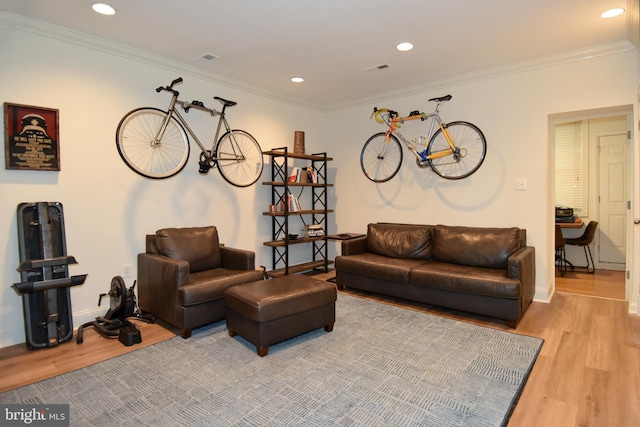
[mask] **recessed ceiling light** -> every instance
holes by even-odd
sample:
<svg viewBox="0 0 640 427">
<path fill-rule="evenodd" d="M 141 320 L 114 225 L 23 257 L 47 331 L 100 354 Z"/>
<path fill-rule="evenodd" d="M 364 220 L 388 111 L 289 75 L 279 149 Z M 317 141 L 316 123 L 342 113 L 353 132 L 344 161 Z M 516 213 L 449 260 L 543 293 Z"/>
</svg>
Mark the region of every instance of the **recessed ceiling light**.
<svg viewBox="0 0 640 427">
<path fill-rule="evenodd" d="M 96 12 L 105 15 L 114 15 L 115 13 L 115 9 L 111 6 L 107 4 L 103 3 L 96 3 L 92 5 L 92 9 Z"/>
<path fill-rule="evenodd" d="M 413 49 L 413 44 L 408 42 L 404 42 L 399 44 L 398 44 L 396 48 L 400 51 L 408 51 L 412 49 Z"/>
<path fill-rule="evenodd" d="M 614 8 L 606 11 L 601 14 L 602 19 L 603 18 L 610 18 L 618 16 L 622 14 L 625 10 L 622 8 Z"/>
<path fill-rule="evenodd" d="M 291 82 L 298 83 L 304 82 L 304 78 L 300 77 L 292 77 L 290 80 Z"/>
</svg>

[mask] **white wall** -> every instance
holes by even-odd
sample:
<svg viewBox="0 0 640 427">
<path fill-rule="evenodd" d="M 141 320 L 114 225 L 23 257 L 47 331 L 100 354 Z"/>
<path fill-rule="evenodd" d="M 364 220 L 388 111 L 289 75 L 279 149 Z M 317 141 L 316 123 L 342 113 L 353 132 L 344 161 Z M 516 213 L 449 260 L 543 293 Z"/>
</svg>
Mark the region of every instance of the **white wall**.
<svg viewBox="0 0 640 427">
<path fill-rule="evenodd" d="M 20 202 L 57 201 L 64 205 L 68 253 L 80 262 L 71 268 L 71 274 L 89 273 L 86 283 L 71 290 L 75 326 L 105 312 L 107 307 L 96 307 L 97 295 L 108 290 L 112 276 L 121 274 L 121 264 L 133 264 L 135 278 L 136 254 L 144 250 L 144 235 L 166 226 L 218 225 L 221 239 L 227 245 L 256 251 L 256 264 L 271 264 L 271 251 L 261 243 L 270 239 L 270 220 L 262 215 L 270 200 L 269 188 L 258 184 L 248 188 L 235 188 L 225 182 L 214 169 L 206 177 L 197 173 L 197 153 L 193 153 L 187 168 L 171 179 L 155 181 L 133 174 L 119 158 L 114 141 L 116 126 L 125 112 L 143 105 L 163 107 L 168 100 L 165 94 L 157 94 L 154 89 L 182 74 L 186 82 L 179 88 L 185 99 L 200 99 L 210 106 L 214 95 L 238 101 L 229 116 L 233 126 L 251 131 L 265 149 L 286 145 L 293 148 L 293 131 L 305 130 L 307 152 L 327 151 L 334 159 L 329 168 L 329 179 L 336 182 L 329 195 L 336 207 L 328 232 L 364 232 L 368 222 L 391 221 L 487 226 L 515 226 L 527 228 L 529 244 L 536 247 L 536 298 L 546 300 L 553 286 L 552 205 L 549 167 L 548 114 L 635 103 L 638 68 L 637 52 L 628 50 L 591 59 L 437 86 L 395 99 L 388 98 L 328 113 L 320 112 L 273 100 L 162 66 L 132 60 L 28 32 L 10 29 L 0 36 L 0 93 L 2 101 L 60 109 L 61 172 L 0 170 L 0 254 L 2 258 L 0 298 L 0 347 L 25 341 L 20 298 L 9 286 L 19 281 L 16 207 Z M 467 180 L 445 181 L 427 170 L 420 170 L 409 156 L 399 175 L 388 183 L 376 184 L 366 180 L 359 167 L 359 153 L 366 138 L 383 128 L 369 117 L 374 106 L 394 108 L 403 113 L 430 108 L 427 98 L 451 93 L 454 99 L 441 109 L 444 119 L 472 121 L 484 131 L 488 141 L 488 157 L 480 170 Z M 207 134 L 209 121 L 190 112 L 189 118 L 199 132 Z M 516 178 L 527 178 L 528 190 L 521 192 L 512 189 Z M 410 134 L 411 123 L 402 128 Z M 270 174 L 265 164 L 264 180 Z"/>
<path fill-rule="evenodd" d="M 547 301 L 554 289 L 553 204 L 550 167 L 551 154 L 548 133 L 548 115 L 556 113 L 621 105 L 635 104 L 638 71 L 636 50 L 631 50 L 588 59 L 473 80 L 469 83 L 448 83 L 396 99 L 382 98 L 369 104 L 331 114 L 332 126 L 340 130 L 343 146 L 337 159 L 336 216 L 340 231 L 366 232 L 366 223 L 380 221 L 415 222 L 433 224 L 484 226 L 515 226 L 527 229 L 528 244 L 536 248 L 536 300 Z M 440 108 L 444 120 L 463 120 L 472 122 L 483 130 L 488 144 L 488 152 L 484 164 L 473 176 L 460 181 L 448 181 L 440 178 L 430 171 L 417 168 L 413 157 L 405 154 L 404 164 L 397 176 L 387 183 L 375 184 L 367 180 L 360 171 L 359 156 L 363 144 L 372 133 L 383 131 L 383 126 L 369 119 L 373 106 L 390 108 L 406 114 L 413 110 L 426 111 L 434 107 L 427 99 L 452 93 L 454 99 Z M 514 191 L 515 178 L 526 178 L 527 191 Z M 420 127 L 415 121 L 402 125 L 401 132 L 411 135 L 411 129 Z"/>
<path fill-rule="evenodd" d="M 115 144 L 115 129 L 125 113 L 140 106 L 166 107 L 170 98 L 165 93 L 157 94 L 154 89 L 182 75 L 184 82 L 179 88 L 182 99 L 199 99 L 209 107 L 220 108 L 211 97 L 218 96 L 236 101 L 238 105 L 227 111 L 232 127 L 248 130 L 260 142 L 263 150 L 285 146 L 293 148 L 294 130 L 305 130 L 307 152 L 322 151 L 326 142 L 322 114 L 299 106 L 287 104 L 212 83 L 190 75 L 142 63 L 26 32 L 11 30 L 0 36 L 0 99 L 7 102 L 59 109 L 60 124 L 61 172 L 6 170 L 0 166 L 0 249 L 2 286 L 0 290 L 0 347 L 25 341 L 21 299 L 9 285 L 20 281 L 16 210 L 20 202 L 54 201 L 63 203 L 68 254 L 76 257 L 78 264 L 70 267 L 71 274 L 89 274 L 85 284 L 71 289 L 75 327 L 106 312 L 108 304 L 97 307 L 98 294 L 109 291 L 111 278 L 121 274 L 121 265 L 133 265 L 133 276 L 125 281 L 129 287 L 136 276 L 136 257 L 144 248 L 144 236 L 162 227 L 198 226 L 212 224 L 218 226 L 221 241 L 230 246 L 256 251 L 256 264 L 270 266 L 272 252 L 261 243 L 270 239 L 270 220 L 261 214 L 268 209 L 270 198 L 269 188 L 259 183 L 247 188 L 236 188 L 225 182 L 215 169 L 207 175 L 199 175 L 197 148 L 194 143 L 188 166 L 175 177 L 164 180 L 152 180 L 141 177 L 128 169 L 119 157 Z M 186 116 L 195 129 L 209 141 L 213 138 L 213 119 L 194 110 Z M 264 180 L 269 176 L 269 165 L 265 163 Z"/>
</svg>

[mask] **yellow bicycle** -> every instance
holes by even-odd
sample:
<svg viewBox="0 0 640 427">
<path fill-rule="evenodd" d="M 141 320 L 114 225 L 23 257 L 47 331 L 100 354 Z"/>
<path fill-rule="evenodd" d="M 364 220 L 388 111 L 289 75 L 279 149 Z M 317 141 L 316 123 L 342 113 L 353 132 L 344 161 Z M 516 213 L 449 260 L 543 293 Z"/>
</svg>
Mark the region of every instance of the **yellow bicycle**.
<svg viewBox="0 0 640 427">
<path fill-rule="evenodd" d="M 478 127 L 468 122 L 458 121 L 444 124 L 439 115 L 440 104 L 451 100 L 452 95 L 429 99 L 437 104 L 433 113 L 414 111 L 405 117 L 400 117 L 398 112 L 384 108 L 379 110 L 376 106 L 372 115 L 379 123 L 388 125 L 388 130 L 371 136 L 364 145 L 360 157 L 361 168 L 367 178 L 374 182 L 386 182 L 397 174 L 402 164 L 403 154 L 401 140 L 415 156 L 417 165 L 422 168 L 430 167 L 436 174 L 444 178 L 454 180 L 465 178 L 477 171 L 485 159 L 487 147 L 484 135 Z M 409 141 L 398 131 L 401 123 L 418 119 L 422 121 L 429 121 L 430 125 L 426 136 Z"/>
</svg>

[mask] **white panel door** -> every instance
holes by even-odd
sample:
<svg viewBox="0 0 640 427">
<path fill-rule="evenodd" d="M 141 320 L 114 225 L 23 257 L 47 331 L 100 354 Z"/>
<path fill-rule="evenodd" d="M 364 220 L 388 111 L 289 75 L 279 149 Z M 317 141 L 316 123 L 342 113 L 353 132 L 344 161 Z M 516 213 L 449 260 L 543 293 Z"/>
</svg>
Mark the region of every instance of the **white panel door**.
<svg viewBox="0 0 640 427">
<path fill-rule="evenodd" d="M 627 203 L 629 199 L 627 188 L 628 171 L 627 167 L 628 145 L 626 116 L 593 120 L 589 121 L 590 136 L 595 138 L 599 153 L 599 231 L 596 241 L 600 243 L 595 255 L 596 261 L 602 268 L 618 266 L 624 268 L 626 255 L 626 243 Z"/>
</svg>

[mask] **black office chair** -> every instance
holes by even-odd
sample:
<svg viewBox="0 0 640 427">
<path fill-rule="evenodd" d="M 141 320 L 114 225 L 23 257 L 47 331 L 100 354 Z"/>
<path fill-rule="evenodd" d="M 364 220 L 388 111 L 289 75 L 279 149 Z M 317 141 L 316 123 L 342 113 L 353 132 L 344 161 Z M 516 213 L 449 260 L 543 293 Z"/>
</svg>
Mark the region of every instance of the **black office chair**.
<svg viewBox="0 0 640 427">
<path fill-rule="evenodd" d="M 563 277 L 567 270 L 567 266 L 571 265 L 572 269 L 574 267 L 566 260 L 565 251 L 565 240 L 560 227 L 557 223 L 555 226 L 555 260 L 556 266 L 560 273 L 561 277 Z"/>
<path fill-rule="evenodd" d="M 584 250 L 587 263 L 586 267 L 580 267 L 585 268 L 589 271 L 588 272 L 593 274 L 595 271 L 595 266 L 590 248 L 590 244 L 592 243 L 595 236 L 596 231 L 598 223 L 597 221 L 590 221 L 587 226 L 584 232 L 580 237 L 574 238 L 568 238 L 564 239 L 566 245 L 578 246 L 582 246 Z M 590 271 L 589 265 L 591 264 L 592 269 Z"/>
</svg>

